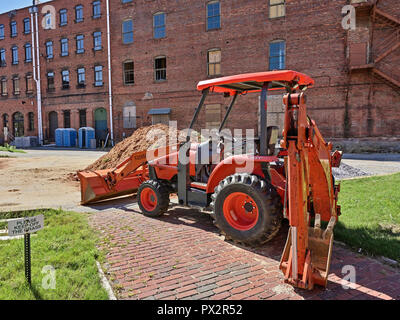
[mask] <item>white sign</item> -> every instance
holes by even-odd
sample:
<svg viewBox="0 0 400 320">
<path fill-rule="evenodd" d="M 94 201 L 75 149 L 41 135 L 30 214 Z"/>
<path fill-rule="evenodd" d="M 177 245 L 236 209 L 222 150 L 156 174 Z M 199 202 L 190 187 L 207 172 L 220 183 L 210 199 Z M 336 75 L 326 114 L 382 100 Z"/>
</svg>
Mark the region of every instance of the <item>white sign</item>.
<svg viewBox="0 0 400 320">
<path fill-rule="evenodd" d="M 27 217 L 19 219 L 11 220 L 8 223 L 8 234 L 9 236 L 13 236 L 22 235 L 26 233 L 33 233 L 43 229 L 44 225 L 44 216 L 42 215 L 37 215 L 39 216 L 31 217 Z"/>
</svg>

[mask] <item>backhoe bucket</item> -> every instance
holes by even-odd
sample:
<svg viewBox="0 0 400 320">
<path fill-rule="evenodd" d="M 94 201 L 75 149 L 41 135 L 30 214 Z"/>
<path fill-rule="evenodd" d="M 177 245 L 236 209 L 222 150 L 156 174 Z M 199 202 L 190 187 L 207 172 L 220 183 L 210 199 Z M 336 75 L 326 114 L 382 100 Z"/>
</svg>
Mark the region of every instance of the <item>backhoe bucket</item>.
<svg viewBox="0 0 400 320">
<path fill-rule="evenodd" d="M 300 288 L 312 290 L 315 284 L 326 287 L 328 278 L 332 252 L 333 240 L 333 228 L 337 218 L 332 217 L 325 231 L 322 230 L 320 226 L 320 216 L 317 214 L 315 218 L 315 223 L 314 227 L 309 227 L 308 232 L 308 249 L 306 253 L 305 264 L 302 266 L 296 263 L 297 258 L 294 254 L 295 250 L 293 247 L 292 234 L 292 227 L 290 228 L 287 240 L 280 263 L 280 268 L 285 276 L 285 282 L 289 283 Z M 297 275 L 292 271 L 297 269 Z"/>
</svg>

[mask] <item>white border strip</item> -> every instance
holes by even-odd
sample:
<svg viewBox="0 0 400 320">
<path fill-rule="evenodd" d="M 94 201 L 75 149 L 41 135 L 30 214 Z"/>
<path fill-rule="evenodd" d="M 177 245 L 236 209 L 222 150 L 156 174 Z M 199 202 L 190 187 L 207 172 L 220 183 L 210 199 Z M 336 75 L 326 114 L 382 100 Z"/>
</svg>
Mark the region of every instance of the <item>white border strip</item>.
<svg viewBox="0 0 400 320">
<path fill-rule="evenodd" d="M 115 296 L 111 286 L 106 277 L 103 271 L 99 262 L 97 260 L 96 263 L 103 288 L 106 290 L 109 298 L 109 300 L 117 300 L 116 296 Z"/>
</svg>

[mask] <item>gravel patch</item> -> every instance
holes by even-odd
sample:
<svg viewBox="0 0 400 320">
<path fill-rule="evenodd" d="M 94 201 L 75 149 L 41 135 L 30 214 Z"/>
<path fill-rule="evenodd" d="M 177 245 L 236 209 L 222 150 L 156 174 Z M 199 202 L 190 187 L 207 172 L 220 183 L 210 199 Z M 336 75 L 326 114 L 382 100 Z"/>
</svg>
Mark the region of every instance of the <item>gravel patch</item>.
<svg viewBox="0 0 400 320">
<path fill-rule="evenodd" d="M 333 174 L 336 180 L 338 180 L 356 177 L 367 176 L 372 175 L 360 169 L 353 167 L 342 162 L 339 168 L 332 168 Z"/>
</svg>

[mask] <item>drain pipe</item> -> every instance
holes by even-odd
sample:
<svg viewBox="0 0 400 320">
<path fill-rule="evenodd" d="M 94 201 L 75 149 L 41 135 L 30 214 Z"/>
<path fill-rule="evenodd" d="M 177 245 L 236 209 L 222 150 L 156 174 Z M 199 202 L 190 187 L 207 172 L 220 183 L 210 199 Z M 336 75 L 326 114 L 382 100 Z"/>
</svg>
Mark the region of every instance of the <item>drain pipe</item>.
<svg viewBox="0 0 400 320">
<path fill-rule="evenodd" d="M 38 132 L 39 144 L 43 145 L 42 107 L 41 100 L 41 85 L 40 64 L 39 45 L 38 8 L 35 0 L 33 0 L 33 5 L 29 10 L 31 14 L 31 25 L 32 47 L 33 73 L 33 77 L 36 84 L 37 94 L 37 102 L 38 124 Z M 37 28 L 34 31 L 34 25 Z M 35 34 L 36 36 L 36 45 L 35 42 Z M 34 53 L 36 48 L 36 54 Z M 35 19 L 35 24 L 34 21 L 34 17 Z"/>
<path fill-rule="evenodd" d="M 114 142 L 113 123 L 113 104 L 112 99 L 113 101 L 112 92 L 112 85 L 111 80 L 112 82 L 111 69 L 111 59 L 110 34 L 110 17 L 109 0 L 106 0 L 107 22 L 107 35 L 108 57 L 108 76 L 109 98 L 109 102 L 110 124 L 110 137 L 112 146 L 114 146 Z"/>
</svg>

